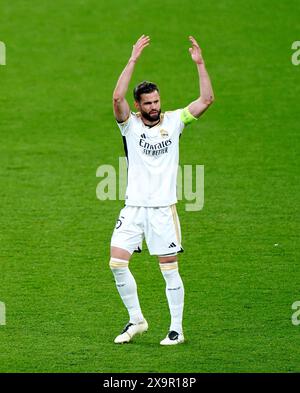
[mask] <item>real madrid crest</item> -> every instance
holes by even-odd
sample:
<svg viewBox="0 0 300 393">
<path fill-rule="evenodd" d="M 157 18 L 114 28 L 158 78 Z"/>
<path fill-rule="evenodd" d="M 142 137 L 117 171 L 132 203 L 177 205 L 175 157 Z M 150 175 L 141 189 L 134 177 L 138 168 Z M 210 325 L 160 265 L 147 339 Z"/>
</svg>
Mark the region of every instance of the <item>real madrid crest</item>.
<svg viewBox="0 0 300 393">
<path fill-rule="evenodd" d="M 160 129 L 160 133 L 162 138 L 167 138 L 169 135 L 167 131 L 163 129 Z"/>
</svg>

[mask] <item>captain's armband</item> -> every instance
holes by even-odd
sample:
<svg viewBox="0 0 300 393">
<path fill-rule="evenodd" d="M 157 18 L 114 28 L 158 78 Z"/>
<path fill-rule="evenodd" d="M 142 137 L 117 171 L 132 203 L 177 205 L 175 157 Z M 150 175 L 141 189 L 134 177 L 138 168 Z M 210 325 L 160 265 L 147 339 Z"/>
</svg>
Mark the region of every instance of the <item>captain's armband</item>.
<svg viewBox="0 0 300 393">
<path fill-rule="evenodd" d="M 180 117 L 181 121 L 186 125 L 190 124 L 191 123 L 195 120 L 199 120 L 197 118 L 192 115 L 188 109 L 188 107 L 185 107 L 182 111 Z"/>
</svg>

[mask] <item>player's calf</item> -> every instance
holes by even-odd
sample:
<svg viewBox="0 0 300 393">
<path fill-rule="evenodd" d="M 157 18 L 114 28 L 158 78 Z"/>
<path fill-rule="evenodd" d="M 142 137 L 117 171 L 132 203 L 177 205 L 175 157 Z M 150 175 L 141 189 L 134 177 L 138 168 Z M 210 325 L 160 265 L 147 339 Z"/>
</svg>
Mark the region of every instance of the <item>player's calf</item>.
<svg viewBox="0 0 300 393">
<path fill-rule="evenodd" d="M 139 302 L 137 291 L 137 287 L 136 282 L 128 267 L 129 262 L 130 261 L 116 258 L 111 258 L 109 264 L 110 267 L 115 279 L 117 289 L 122 300 L 128 312 L 129 316 L 129 325 L 131 325 L 127 327 L 128 332 L 123 331 L 120 336 L 122 336 L 119 340 L 123 342 L 128 342 L 136 334 L 140 332 L 140 328 L 144 329 L 143 322 L 145 321 L 143 316 Z M 129 333 L 130 338 L 129 340 L 125 339 L 129 337 L 127 333 Z M 121 335 L 125 333 L 125 336 Z"/>
</svg>

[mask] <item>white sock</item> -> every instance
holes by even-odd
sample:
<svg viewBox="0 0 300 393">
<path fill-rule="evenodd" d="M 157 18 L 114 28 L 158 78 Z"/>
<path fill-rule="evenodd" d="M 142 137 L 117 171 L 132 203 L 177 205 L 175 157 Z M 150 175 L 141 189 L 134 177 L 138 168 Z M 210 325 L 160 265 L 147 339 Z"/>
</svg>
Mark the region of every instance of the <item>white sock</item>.
<svg viewBox="0 0 300 393">
<path fill-rule="evenodd" d="M 160 263 L 160 268 L 164 278 L 166 282 L 166 294 L 170 311 L 171 316 L 171 320 L 170 331 L 173 330 L 178 333 L 182 333 L 182 322 L 184 303 L 184 288 L 183 283 L 178 270 L 178 266 L 177 262 L 172 262 L 168 263 Z"/>
<path fill-rule="evenodd" d="M 118 291 L 123 302 L 128 311 L 130 320 L 129 322 L 136 324 L 144 320 L 144 318 L 140 306 L 137 291 L 137 287 L 136 282 L 128 267 L 128 261 L 120 259 L 115 258 L 111 258 L 109 263 L 112 273 L 113 273 Z"/>
</svg>

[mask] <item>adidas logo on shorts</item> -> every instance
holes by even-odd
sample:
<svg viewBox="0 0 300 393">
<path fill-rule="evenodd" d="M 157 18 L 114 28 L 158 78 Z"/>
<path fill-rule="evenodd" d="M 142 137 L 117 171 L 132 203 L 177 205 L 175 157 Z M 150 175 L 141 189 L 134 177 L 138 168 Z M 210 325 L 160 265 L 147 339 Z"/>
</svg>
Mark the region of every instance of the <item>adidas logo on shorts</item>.
<svg viewBox="0 0 300 393">
<path fill-rule="evenodd" d="M 173 241 L 169 246 L 169 248 L 177 247 L 176 246 L 176 245 Z"/>
</svg>

